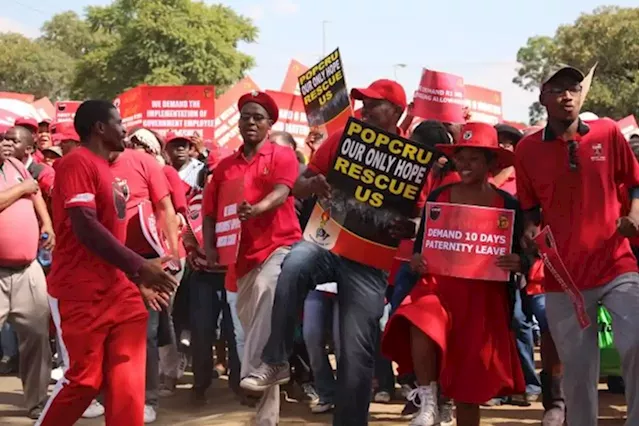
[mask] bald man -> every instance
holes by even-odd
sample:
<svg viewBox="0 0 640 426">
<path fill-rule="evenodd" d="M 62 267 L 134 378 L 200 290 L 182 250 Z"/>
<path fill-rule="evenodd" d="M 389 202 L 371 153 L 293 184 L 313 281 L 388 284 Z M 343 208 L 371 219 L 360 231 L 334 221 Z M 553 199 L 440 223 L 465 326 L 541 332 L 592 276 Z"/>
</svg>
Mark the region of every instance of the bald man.
<svg viewBox="0 0 640 426">
<path fill-rule="evenodd" d="M 31 129 L 18 125 L 6 132 L 5 139 L 10 140 L 13 144 L 14 151 L 13 156 L 23 163 L 33 178 L 37 181 L 45 200 L 50 196 L 54 181 L 55 175 L 54 169 L 48 165 L 36 162 L 33 157 L 35 150 L 35 141 Z"/>
</svg>

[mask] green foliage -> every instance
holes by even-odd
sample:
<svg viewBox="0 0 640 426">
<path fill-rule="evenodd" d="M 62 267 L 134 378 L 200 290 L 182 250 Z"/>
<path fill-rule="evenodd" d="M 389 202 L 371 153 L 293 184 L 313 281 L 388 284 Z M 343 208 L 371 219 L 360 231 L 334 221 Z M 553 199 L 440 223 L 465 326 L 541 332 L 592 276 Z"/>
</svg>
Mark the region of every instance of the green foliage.
<svg viewBox="0 0 640 426">
<path fill-rule="evenodd" d="M 0 53 L 10 60 L 0 65 L 0 83 L 5 90 L 19 91 L 58 98 L 69 96 L 76 99 L 95 98 L 113 99 L 121 92 L 141 84 L 159 85 L 212 84 L 223 90 L 243 77 L 246 71 L 254 65 L 253 58 L 238 51 L 238 43 L 256 41 L 257 29 L 250 20 L 237 14 L 229 7 L 188 0 L 116 0 L 108 6 L 92 6 L 87 8 L 85 20 L 72 11 L 55 15 L 42 26 L 42 37 L 34 41 L 18 35 L 0 35 Z"/>
<path fill-rule="evenodd" d="M 598 115 L 619 119 L 631 113 L 638 116 L 639 64 L 638 56 L 639 42 L 639 8 L 600 7 L 590 14 L 582 14 L 573 24 L 560 26 L 553 38 L 540 36 L 530 38 L 525 46 L 518 51 L 517 59 L 521 66 L 513 82 L 526 89 L 533 91 L 539 88 L 542 80 L 551 68 L 559 64 L 568 64 L 577 67 L 585 72 L 597 62 L 596 74 L 583 108 Z M 530 109 L 530 118 L 532 122 L 538 119 L 542 110 L 532 105 Z"/>
</svg>

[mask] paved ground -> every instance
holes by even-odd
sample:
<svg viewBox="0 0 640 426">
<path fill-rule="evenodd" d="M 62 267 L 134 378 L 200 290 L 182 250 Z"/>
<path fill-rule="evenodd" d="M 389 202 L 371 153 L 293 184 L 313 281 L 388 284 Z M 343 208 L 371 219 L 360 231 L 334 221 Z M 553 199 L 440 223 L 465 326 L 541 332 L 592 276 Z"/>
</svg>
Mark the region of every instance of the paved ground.
<svg viewBox="0 0 640 426">
<path fill-rule="evenodd" d="M 214 426 L 218 425 L 233 426 L 251 426 L 252 411 L 236 402 L 234 395 L 226 387 L 227 382 L 221 379 L 216 382 L 209 395 L 210 403 L 206 408 L 194 409 L 189 403 L 189 385 L 181 385 L 174 397 L 163 400 L 155 426 Z M 34 422 L 25 417 L 21 408 L 21 388 L 19 380 L 13 377 L 0 377 L 0 426 L 32 425 Z M 505 406 L 483 410 L 483 424 L 507 426 L 539 425 L 542 412 L 540 402 L 528 407 Z M 326 425 L 331 423 L 331 415 L 312 415 L 306 405 L 284 400 L 282 406 L 281 426 L 298 425 Z M 622 395 L 612 395 L 601 384 L 600 401 L 600 418 L 599 425 L 605 426 L 622 425 L 626 409 Z M 408 425 L 408 420 L 401 418 L 399 414 L 403 405 L 399 402 L 388 404 L 372 404 L 370 425 L 383 426 Z M 78 421 L 78 426 L 99 426 L 104 424 L 103 419 Z"/>
</svg>

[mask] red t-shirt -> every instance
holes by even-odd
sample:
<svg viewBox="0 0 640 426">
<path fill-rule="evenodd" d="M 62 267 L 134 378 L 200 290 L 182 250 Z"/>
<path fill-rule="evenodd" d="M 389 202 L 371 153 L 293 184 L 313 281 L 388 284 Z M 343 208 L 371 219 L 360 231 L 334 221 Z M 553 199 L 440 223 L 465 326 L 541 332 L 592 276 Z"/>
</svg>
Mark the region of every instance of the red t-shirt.
<svg viewBox="0 0 640 426">
<path fill-rule="evenodd" d="M 153 157 L 143 152 L 127 149 L 119 155 L 117 159 L 111 164 L 111 172 L 119 183 L 125 188 L 126 204 L 127 208 L 126 219 L 127 224 L 126 245 L 135 252 L 142 255 L 151 255 L 156 253 L 146 239 L 142 231 L 138 209 L 139 204 L 145 201 L 151 201 L 154 206 L 162 199 L 170 194 L 168 183 L 161 166 Z"/>
<path fill-rule="evenodd" d="M 298 176 L 299 164 L 293 150 L 287 147 L 282 147 L 267 141 L 250 161 L 244 157 L 242 148 L 236 153 L 222 160 L 213 172 L 211 181 L 206 185 L 202 209 L 205 216 L 216 218 L 218 197 L 217 188 L 221 182 L 244 177 L 244 200 L 253 205 L 265 198 L 274 188 L 276 184 L 283 184 L 292 188 Z M 283 205 L 242 223 L 236 270 L 239 279 L 266 260 L 277 248 L 291 245 L 300 240 L 302 235 L 295 209 L 293 196 L 289 196 Z"/>
<path fill-rule="evenodd" d="M 546 129 L 525 137 L 516 147 L 517 196 L 524 210 L 541 207 L 544 225 L 549 225 L 557 243 L 559 253 L 576 285 L 583 290 L 604 285 L 624 273 L 638 271 L 637 263 L 631 251 L 629 242 L 616 232 L 616 221 L 620 217 L 621 207 L 618 190 L 621 185 L 628 189 L 638 186 L 638 162 L 615 122 L 608 119 L 602 119 L 579 125 L 580 132 L 574 138 L 578 142 L 577 155 L 577 170 L 572 171 L 569 166 L 569 151 L 567 142 L 555 137 Z M 545 291 L 562 291 L 560 287 L 551 274 L 545 274 Z"/>
<path fill-rule="evenodd" d="M 51 270 L 47 278 L 48 292 L 52 297 L 64 300 L 74 300 L 85 301 L 101 299 L 105 294 L 121 291 L 134 284 L 129 281 L 123 272 L 93 253 L 80 243 L 73 231 L 67 209 L 75 207 L 83 207 L 95 209 L 99 222 L 119 240 L 124 243 L 126 231 L 126 201 L 122 190 L 111 173 L 108 162 L 84 147 L 80 147 L 60 160 L 52 196 L 53 223 L 57 241 L 53 254 L 53 260 Z"/>
<path fill-rule="evenodd" d="M 173 166 L 165 165 L 162 169 L 168 182 L 172 201 L 175 211 L 184 215 L 186 215 L 187 208 L 186 191 L 186 184 L 183 182 L 178 173 Z"/>
<path fill-rule="evenodd" d="M 37 163 L 43 163 L 44 161 L 44 157 L 43 153 L 39 150 L 36 150 L 33 154 L 32 156 L 34 161 Z"/>
</svg>

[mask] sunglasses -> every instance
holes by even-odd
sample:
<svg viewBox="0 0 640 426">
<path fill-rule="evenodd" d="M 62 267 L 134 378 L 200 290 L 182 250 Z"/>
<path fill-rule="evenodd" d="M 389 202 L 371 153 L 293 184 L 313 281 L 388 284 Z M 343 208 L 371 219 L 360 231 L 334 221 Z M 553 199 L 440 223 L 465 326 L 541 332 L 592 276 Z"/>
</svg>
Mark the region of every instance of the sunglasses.
<svg viewBox="0 0 640 426">
<path fill-rule="evenodd" d="M 577 153 L 579 144 L 578 143 L 578 142 L 574 140 L 570 140 L 567 145 L 568 149 L 569 159 L 569 168 L 573 173 L 573 171 L 577 171 L 579 165 Z"/>
</svg>

